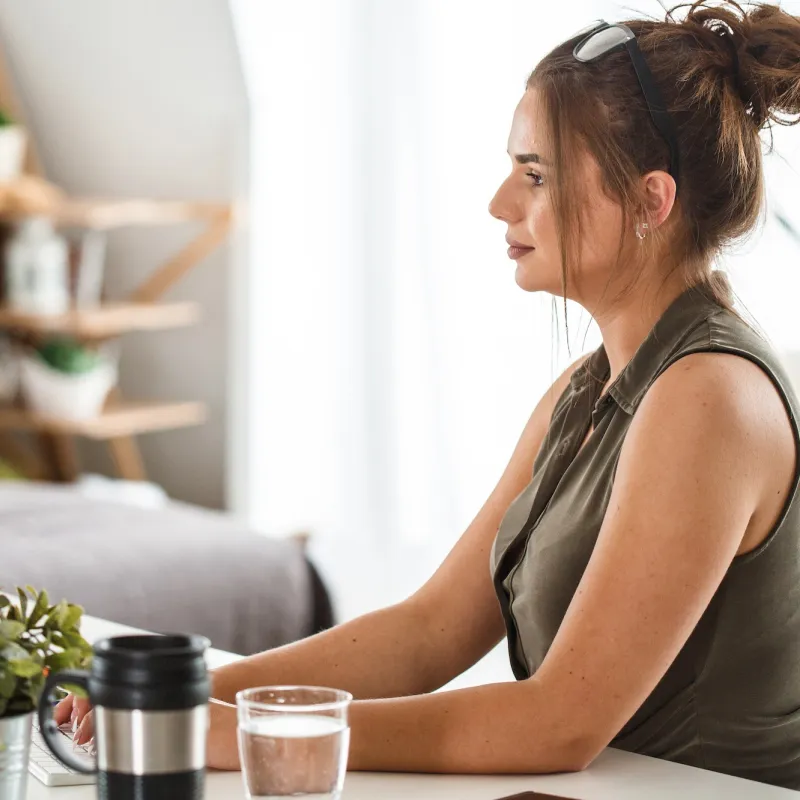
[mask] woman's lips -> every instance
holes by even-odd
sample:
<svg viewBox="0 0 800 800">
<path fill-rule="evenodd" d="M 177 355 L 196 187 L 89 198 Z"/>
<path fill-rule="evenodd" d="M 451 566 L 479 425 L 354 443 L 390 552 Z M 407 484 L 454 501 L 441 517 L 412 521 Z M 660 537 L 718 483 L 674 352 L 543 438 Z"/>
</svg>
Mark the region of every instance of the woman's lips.
<svg viewBox="0 0 800 800">
<path fill-rule="evenodd" d="M 518 247 L 513 245 L 509 247 L 507 252 L 509 258 L 515 260 L 520 258 L 535 249 L 531 247 Z"/>
</svg>

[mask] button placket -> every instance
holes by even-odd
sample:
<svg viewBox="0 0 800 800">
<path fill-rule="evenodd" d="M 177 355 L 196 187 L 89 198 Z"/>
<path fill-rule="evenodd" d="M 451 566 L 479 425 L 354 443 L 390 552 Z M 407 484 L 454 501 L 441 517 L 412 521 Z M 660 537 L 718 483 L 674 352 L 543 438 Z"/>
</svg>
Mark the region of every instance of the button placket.
<svg viewBox="0 0 800 800">
<path fill-rule="evenodd" d="M 572 461 L 571 454 L 586 435 L 585 416 L 592 413 L 594 399 L 591 395 L 590 385 L 575 393 L 577 402 L 568 411 L 568 422 L 565 426 L 570 432 L 563 435 L 546 466 L 545 471 L 532 505 L 528 519 L 515 539 L 504 553 L 495 575 L 495 586 L 499 582 L 504 591 L 498 592 L 507 630 L 507 640 L 512 669 L 516 678 L 521 679 L 529 677 L 522 644 L 513 611 L 515 596 L 513 583 L 517 573 L 525 560 L 531 540 L 550 506 L 559 485 Z M 515 650 L 518 645 L 523 657 L 521 663 L 516 657 Z"/>
</svg>

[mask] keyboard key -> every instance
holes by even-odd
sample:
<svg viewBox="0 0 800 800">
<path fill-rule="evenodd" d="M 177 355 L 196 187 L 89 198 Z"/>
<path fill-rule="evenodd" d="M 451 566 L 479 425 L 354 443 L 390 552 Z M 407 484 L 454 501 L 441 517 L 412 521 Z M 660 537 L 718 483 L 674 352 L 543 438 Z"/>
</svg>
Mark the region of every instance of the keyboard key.
<svg viewBox="0 0 800 800">
<path fill-rule="evenodd" d="M 87 775 L 65 766 L 52 755 L 38 727 L 38 719 L 33 722 L 31 748 L 29 762 L 29 773 L 46 786 L 82 785 L 95 783 L 97 778 L 93 775 Z M 89 764 L 94 763 L 88 754 L 90 749 L 88 745 L 73 745 L 75 752 Z M 71 727 L 67 724 L 58 728 L 62 735 L 72 744 L 72 734 Z"/>
</svg>

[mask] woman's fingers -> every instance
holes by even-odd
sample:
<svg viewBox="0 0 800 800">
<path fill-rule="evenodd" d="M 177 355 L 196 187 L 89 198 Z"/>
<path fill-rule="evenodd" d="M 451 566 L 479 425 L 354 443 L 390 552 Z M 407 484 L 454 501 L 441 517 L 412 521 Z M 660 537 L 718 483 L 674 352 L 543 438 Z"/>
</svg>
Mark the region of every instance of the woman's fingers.
<svg viewBox="0 0 800 800">
<path fill-rule="evenodd" d="M 70 694 L 56 705 L 54 710 L 53 717 L 57 725 L 62 725 L 66 723 L 70 723 L 74 731 L 84 718 L 91 710 L 91 706 L 88 699 L 77 697 L 74 695 Z"/>
<path fill-rule="evenodd" d="M 53 716 L 55 723 L 60 726 L 70 721 L 73 708 L 73 702 L 74 696 L 70 693 L 56 705 L 54 709 Z"/>
<path fill-rule="evenodd" d="M 93 713 L 89 710 L 78 724 L 76 732 L 73 738 L 73 743 L 77 745 L 85 744 L 91 740 L 94 732 L 93 727 Z"/>
<path fill-rule="evenodd" d="M 76 728 L 80 724 L 86 715 L 90 712 L 91 708 L 89 700 L 85 698 L 75 697 L 73 704 L 73 709 L 71 719 Z"/>
<path fill-rule="evenodd" d="M 93 738 L 93 716 L 88 699 L 80 698 L 70 694 L 56 705 L 53 715 L 54 721 L 60 726 L 66 723 L 70 723 L 74 734 L 73 741 L 77 745 L 85 744 Z"/>
</svg>

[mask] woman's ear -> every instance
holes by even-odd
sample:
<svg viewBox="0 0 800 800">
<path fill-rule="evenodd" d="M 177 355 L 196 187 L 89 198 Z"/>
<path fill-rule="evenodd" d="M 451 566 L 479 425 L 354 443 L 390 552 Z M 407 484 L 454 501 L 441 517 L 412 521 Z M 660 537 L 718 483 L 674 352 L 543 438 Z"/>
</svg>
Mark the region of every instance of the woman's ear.
<svg viewBox="0 0 800 800">
<path fill-rule="evenodd" d="M 646 210 L 650 218 L 650 223 L 653 228 L 660 226 L 668 217 L 674 205 L 676 196 L 676 186 L 674 178 L 666 172 L 661 170 L 655 170 L 642 177 Z"/>
</svg>

